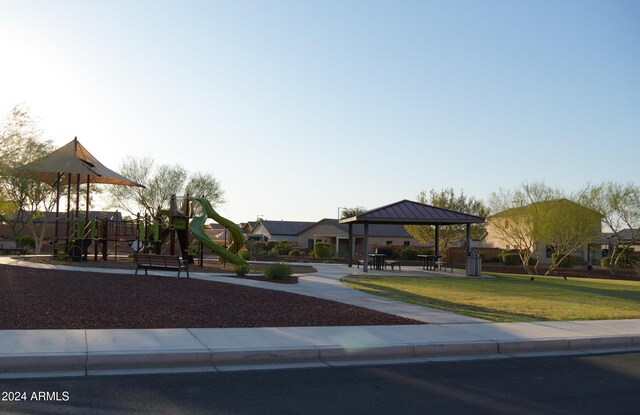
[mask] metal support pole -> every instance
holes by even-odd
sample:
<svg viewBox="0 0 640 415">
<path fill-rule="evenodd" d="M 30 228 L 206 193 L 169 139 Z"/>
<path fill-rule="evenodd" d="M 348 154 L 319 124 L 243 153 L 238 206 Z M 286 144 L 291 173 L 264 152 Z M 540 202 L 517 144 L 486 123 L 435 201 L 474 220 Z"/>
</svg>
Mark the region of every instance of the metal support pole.
<svg viewBox="0 0 640 415">
<path fill-rule="evenodd" d="M 348 227 L 348 267 L 352 267 L 353 259 L 353 224 L 349 222 Z"/>
<path fill-rule="evenodd" d="M 364 232 L 363 263 L 363 272 L 368 272 L 368 243 L 369 225 L 368 223 L 364 223 Z"/>
</svg>

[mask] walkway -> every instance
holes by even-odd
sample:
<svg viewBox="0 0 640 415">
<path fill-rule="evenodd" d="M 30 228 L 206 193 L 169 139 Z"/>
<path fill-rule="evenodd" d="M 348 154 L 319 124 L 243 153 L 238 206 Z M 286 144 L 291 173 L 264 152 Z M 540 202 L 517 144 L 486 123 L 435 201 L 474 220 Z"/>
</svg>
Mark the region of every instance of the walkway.
<svg viewBox="0 0 640 415">
<path fill-rule="evenodd" d="M 0 377 L 82 375 L 117 373 L 139 373 L 181 371 L 209 371 L 295 367 L 336 366 L 392 362 L 420 362 L 443 359 L 478 358 L 501 358 L 546 353 L 569 353 L 574 354 L 640 350 L 640 320 L 516 323 L 493 323 L 370 296 L 343 286 L 338 280 L 353 271 L 342 265 L 316 264 L 319 272 L 301 277 L 297 286 L 221 277 L 195 272 L 190 275 L 197 278 L 285 291 L 343 302 L 421 320 L 432 324 L 404 326 L 314 327 L 203 329 L 33 330 L 2 330 L 0 336 Z M 112 272 L 116 274 L 131 274 L 130 270 L 87 269 L 83 267 L 84 271 Z M 6 257 L 0 257 L 1 264 L 25 264 Z M 73 267 L 32 264 L 28 266 L 65 269 Z M 421 270 L 403 270 L 403 275 Z"/>
</svg>

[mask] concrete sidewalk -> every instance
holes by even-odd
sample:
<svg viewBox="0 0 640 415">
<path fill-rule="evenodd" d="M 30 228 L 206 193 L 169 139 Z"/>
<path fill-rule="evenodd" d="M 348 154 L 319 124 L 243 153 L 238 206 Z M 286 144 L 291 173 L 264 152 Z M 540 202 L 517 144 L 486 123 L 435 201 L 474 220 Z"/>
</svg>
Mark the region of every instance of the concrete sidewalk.
<svg viewBox="0 0 640 415">
<path fill-rule="evenodd" d="M 546 322 L 526 323 L 492 323 L 370 296 L 351 289 L 341 284 L 338 279 L 353 270 L 337 265 L 318 264 L 318 273 L 302 277 L 298 285 L 286 285 L 219 277 L 193 272 L 192 276 L 204 279 L 275 289 L 348 303 L 417 319 L 433 324 L 401 326 L 317 327 L 202 329 L 36 330 L 0 330 L 0 377 L 51 376 L 79 376 L 99 374 L 186 371 L 214 371 L 292 367 L 319 367 L 394 362 L 421 362 L 433 360 L 471 358 L 499 358 L 546 353 L 598 353 L 616 351 L 640 351 L 640 320 Z M 15 264 L 19 262 L 3 257 L 0 263 Z M 115 270 L 116 274 L 130 274 L 131 270 Z M 44 265 L 50 268 L 66 269 L 65 267 Z M 114 270 L 96 269 L 100 272 L 110 272 Z"/>
</svg>

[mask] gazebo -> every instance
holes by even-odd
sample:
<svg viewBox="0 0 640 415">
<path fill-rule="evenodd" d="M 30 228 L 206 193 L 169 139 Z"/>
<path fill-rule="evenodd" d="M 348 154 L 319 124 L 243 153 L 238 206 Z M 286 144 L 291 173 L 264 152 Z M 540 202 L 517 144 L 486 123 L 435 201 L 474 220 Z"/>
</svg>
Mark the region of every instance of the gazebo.
<svg viewBox="0 0 640 415">
<path fill-rule="evenodd" d="M 435 254 L 438 255 L 439 235 L 439 227 L 445 225 L 451 225 L 466 224 L 466 240 L 467 256 L 470 252 L 471 234 L 471 224 L 485 222 L 485 218 L 411 201 L 405 199 L 401 201 L 364 212 L 351 217 L 341 219 L 340 223 L 348 224 L 349 243 L 348 266 L 352 268 L 353 258 L 353 224 L 361 223 L 364 227 L 364 254 L 367 255 L 369 249 L 368 240 L 369 224 L 431 225 L 435 225 Z M 364 260 L 363 265 L 363 271 L 368 273 L 368 261 Z"/>
<path fill-rule="evenodd" d="M 89 217 L 90 189 L 90 184 L 111 184 L 116 185 L 146 187 L 121 175 L 106 167 L 82 146 L 76 137 L 72 141 L 43 157 L 13 170 L 11 174 L 44 182 L 56 187 L 56 208 L 55 239 L 58 240 L 58 218 L 60 211 L 59 201 L 60 197 L 60 187 L 66 183 L 67 189 L 67 204 L 66 221 L 70 221 L 71 207 L 71 186 L 76 185 L 76 201 L 75 214 L 77 220 L 79 216 L 80 184 L 87 184 L 86 203 L 86 221 Z"/>
</svg>

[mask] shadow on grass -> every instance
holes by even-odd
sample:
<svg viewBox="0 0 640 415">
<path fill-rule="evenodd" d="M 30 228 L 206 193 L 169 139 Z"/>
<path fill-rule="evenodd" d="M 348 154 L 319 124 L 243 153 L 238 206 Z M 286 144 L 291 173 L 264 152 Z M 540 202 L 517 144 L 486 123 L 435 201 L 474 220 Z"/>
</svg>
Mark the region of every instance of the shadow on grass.
<svg viewBox="0 0 640 415">
<path fill-rule="evenodd" d="M 534 276 L 534 281 L 530 281 L 528 277 L 498 276 L 498 278 L 504 279 L 508 279 L 521 285 L 532 284 L 545 284 L 545 288 L 551 290 L 560 290 L 569 292 L 569 294 L 575 293 L 579 293 L 591 295 L 603 298 L 606 297 L 618 300 L 622 300 L 640 303 L 640 284 L 637 285 L 637 289 L 610 288 L 615 283 L 607 284 L 601 281 L 592 283 L 599 286 L 588 286 L 592 282 L 582 279 L 571 279 L 565 280 L 560 277 L 552 276 Z"/>
<path fill-rule="evenodd" d="M 453 302 L 444 300 L 437 298 L 414 294 L 373 283 L 369 283 L 350 279 L 345 279 L 351 286 L 359 290 L 367 293 L 392 299 L 422 306 L 488 320 L 498 322 L 519 322 L 540 321 L 549 320 L 545 317 L 529 314 L 517 313 L 491 308 Z"/>
</svg>

